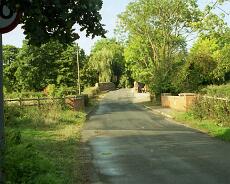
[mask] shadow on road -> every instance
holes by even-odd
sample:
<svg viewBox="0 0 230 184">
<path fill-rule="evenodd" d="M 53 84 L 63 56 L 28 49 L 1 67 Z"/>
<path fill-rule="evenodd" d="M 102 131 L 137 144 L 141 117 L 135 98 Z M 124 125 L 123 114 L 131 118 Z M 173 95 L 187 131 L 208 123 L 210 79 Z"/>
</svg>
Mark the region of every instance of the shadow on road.
<svg viewBox="0 0 230 184">
<path fill-rule="evenodd" d="M 98 107 L 88 119 L 82 133 L 82 140 L 87 148 L 91 160 L 90 173 L 91 183 L 112 184 L 154 184 L 152 183 L 161 184 L 225 184 L 230 183 L 230 145 L 222 141 L 212 138 L 207 135 L 197 131 L 169 121 L 160 116 L 154 114 L 142 107 L 133 103 L 126 101 L 126 97 L 132 97 L 128 90 L 122 90 L 109 93 L 101 102 Z M 230 131 L 226 131 L 226 135 L 230 133 Z"/>
<path fill-rule="evenodd" d="M 203 134 L 198 135 L 194 132 L 187 131 L 141 131 L 137 132 L 131 131 L 96 131 L 95 133 L 86 143 L 89 147 L 92 153 L 92 172 L 94 173 L 92 178 L 93 182 L 112 183 L 127 183 L 138 184 L 143 183 L 148 184 L 157 183 L 166 184 L 170 183 L 185 184 L 201 184 L 205 183 L 214 184 L 223 184 L 230 183 L 230 157 L 229 159 L 230 146 L 220 141 L 210 138 Z"/>
</svg>

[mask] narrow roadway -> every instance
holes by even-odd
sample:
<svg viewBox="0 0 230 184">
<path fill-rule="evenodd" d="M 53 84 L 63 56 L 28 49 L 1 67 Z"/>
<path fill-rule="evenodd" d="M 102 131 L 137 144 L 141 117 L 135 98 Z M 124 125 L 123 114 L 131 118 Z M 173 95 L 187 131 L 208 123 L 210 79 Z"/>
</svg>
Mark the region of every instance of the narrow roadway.
<svg viewBox="0 0 230 184">
<path fill-rule="evenodd" d="M 133 97 L 129 90 L 122 89 L 108 93 L 102 101 L 97 109 L 91 115 L 86 123 L 83 133 L 83 139 L 86 143 L 92 156 L 91 183 L 94 184 L 171 184 L 230 184 L 230 144 L 210 137 L 197 131 L 169 121 L 160 116 L 155 115 L 137 104 L 130 103 Z"/>
</svg>

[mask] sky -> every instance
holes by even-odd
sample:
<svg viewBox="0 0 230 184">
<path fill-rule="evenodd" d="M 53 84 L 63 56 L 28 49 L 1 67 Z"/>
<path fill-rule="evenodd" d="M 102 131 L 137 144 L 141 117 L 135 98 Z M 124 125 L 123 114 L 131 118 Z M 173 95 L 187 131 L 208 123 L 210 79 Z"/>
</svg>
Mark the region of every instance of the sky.
<svg viewBox="0 0 230 184">
<path fill-rule="evenodd" d="M 113 37 L 114 30 L 116 26 L 117 15 L 124 11 L 126 6 L 133 0 L 118 0 L 114 1 L 116 2 L 115 4 L 113 0 L 103 0 L 103 7 L 101 11 L 102 17 L 102 23 L 106 25 L 105 28 L 108 32 L 106 36 L 109 37 Z M 4 45 L 8 44 L 20 47 L 22 46 L 22 43 L 25 37 L 23 34 L 23 29 L 22 31 L 20 24 L 19 26 L 9 33 L 3 35 L 3 43 Z M 84 32 L 83 32 L 81 33 L 80 34 L 81 38 L 80 39 L 76 41 L 80 46 L 80 47 L 84 49 L 87 54 L 89 54 L 92 47 L 96 41 L 100 39 L 100 37 L 97 37 L 92 40 L 91 38 L 86 38 Z M 203 9 L 208 2 L 213 2 L 213 0 L 200 0 L 198 2 L 200 7 Z M 229 13 L 230 13 L 230 1 L 230 0 L 228 0 L 229 2 L 228 1 L 224 6 L 220 8 Z M 230 26 L 230 17 L 228 14 L 225 19 L 229 24 Z M 78 33 L 79 32 L 77 26 L 74 26 Z M 215 10 L 219 13 L 222 11 L 219 9 Z"/>
</svg>

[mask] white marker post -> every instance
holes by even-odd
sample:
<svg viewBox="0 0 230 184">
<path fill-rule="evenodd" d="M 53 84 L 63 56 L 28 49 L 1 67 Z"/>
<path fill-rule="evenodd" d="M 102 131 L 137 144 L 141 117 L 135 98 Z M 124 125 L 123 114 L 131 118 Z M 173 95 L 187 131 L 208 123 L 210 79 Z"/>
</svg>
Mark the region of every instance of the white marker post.
<svg viewBox="0 0 230 184">
<path fill-rule="evenodd" d="M 20 19 L 20 14 L 19 12 L 15 12 L 9 8 L 7 6 L 5 1 L 1 0 L 0 1 L 0 184 L 4 184 L 5 183 L 3 166 L 4 164 L 4 159 L 3 152 L 5 147 L 4 128 L 4 104 L 3 85 L 3 53 L 2 38 L 2 34 L 9 32 L 15 28 L 18 24 Z"/>
</svg>

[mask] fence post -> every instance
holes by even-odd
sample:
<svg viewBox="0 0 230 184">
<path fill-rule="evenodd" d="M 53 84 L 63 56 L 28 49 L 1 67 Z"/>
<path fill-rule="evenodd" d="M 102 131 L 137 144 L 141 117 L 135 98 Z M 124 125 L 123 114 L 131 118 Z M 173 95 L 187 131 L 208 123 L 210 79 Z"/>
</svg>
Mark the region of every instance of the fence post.
<svg viewBox="0 0 230 184">
<path fill-rule="evenodd" d="M 19 100 L 19 104 L 21 108 L 22 106 L 22 98 L 20 96 Z"/>
<path fill-rule="evenodd" d="M 38 103 L 38 104 L 39 109 L 41 104 L 40 103 L 40 98 L 39 95 L 37 99 Z"/>
<path fill-rule="evenodd" d="M 64 96 L 62 96 L 62 102 L 64 106 L 66 105 L 65 101 L 66 97 Z"/>
<path fill-rule="evenodd" d="M 53 106 L 55 103 L 55 98 L 56 97 L 52 96 Z"/>
</svg>

